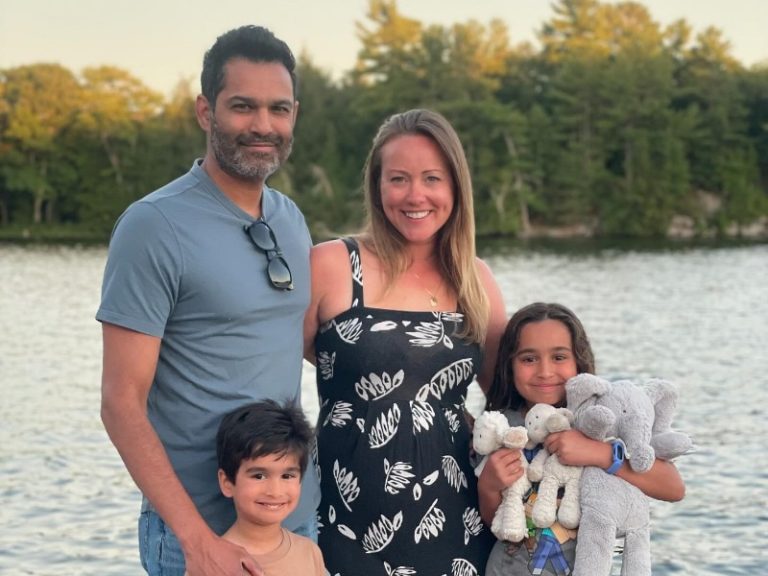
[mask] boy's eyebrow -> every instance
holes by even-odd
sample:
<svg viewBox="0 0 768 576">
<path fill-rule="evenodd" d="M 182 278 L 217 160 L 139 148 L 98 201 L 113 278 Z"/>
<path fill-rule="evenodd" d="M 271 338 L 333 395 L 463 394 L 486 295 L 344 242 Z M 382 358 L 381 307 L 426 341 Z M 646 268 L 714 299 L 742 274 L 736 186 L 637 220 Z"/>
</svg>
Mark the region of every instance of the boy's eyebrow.
<svg viewBox="0 0 768 576">
<path fill-rule="evenodd" d="M 245 472 L 247 473 L 262 472 L 266 472 L 270 470 L 266 467 L 260 466 L 249 466 L 245 468 Z M 290 466 L 279 470 L 280 474 L 286 471 L 300 471 L 300 466 Z"/>
</svg>

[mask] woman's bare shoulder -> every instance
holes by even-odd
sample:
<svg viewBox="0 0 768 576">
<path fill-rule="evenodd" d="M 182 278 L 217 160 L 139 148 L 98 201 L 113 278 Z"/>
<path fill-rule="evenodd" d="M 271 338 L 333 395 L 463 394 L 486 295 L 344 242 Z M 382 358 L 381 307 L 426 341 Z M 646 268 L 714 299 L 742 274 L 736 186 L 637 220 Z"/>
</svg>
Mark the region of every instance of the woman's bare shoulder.
<svg viewBox="0 0 768 576">
<path fill-rule="evenodd" d="M 349 254 L 346 246 L 343 241 L 339 239 L 334 239 L 320 243 L 313 246 L 311 252 L 311 260 L 313 267 L 317 265 L 324 266 L 330 266 L 348 262 Z"/>
</svg>

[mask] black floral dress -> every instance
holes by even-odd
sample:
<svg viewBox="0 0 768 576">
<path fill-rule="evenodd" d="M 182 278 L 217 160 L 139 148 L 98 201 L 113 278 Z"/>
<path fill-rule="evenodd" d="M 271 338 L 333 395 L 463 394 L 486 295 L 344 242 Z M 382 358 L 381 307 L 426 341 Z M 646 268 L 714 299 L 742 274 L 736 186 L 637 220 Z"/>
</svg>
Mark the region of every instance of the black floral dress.
<svg viewBox="0 0 768 576">
<path fill-rule="evenodd" d="M 322 488 L 319 541 L 330 576 L 412 576 L 469 576 L 483 574 L 493 539 L 480 517 L 475 476 L 469 462 L 470 432 L 463 413 L 467 388 L 479 368 L 480 350 L 478 344 L 467 344 L 455 336 L 464 319 L 460 313 L 400 311 L 365 307 L 359 251 L 355 240 L 345 239 L 353 272 L 353 306 L 321 327 L 315 340 L 318 390 L 320 399 L 316 461 Z"/>
</svg>

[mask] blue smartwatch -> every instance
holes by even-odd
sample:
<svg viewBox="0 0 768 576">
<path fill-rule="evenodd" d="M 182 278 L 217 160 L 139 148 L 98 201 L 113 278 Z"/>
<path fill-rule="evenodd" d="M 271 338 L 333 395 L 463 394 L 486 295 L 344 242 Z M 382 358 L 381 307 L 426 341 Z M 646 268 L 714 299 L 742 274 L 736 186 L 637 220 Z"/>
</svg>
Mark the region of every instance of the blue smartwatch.
<svg viewBox="0 0 768 576">
<path fill-rule="evenodd" d="M 604 470 L 609 474 L 615 474 L 619 469 L 625 460 L 625 456 L 626 454 L 624 442 L 618 439 L 611 442 L 612 450 L 612 464 Z"/>
</svg>

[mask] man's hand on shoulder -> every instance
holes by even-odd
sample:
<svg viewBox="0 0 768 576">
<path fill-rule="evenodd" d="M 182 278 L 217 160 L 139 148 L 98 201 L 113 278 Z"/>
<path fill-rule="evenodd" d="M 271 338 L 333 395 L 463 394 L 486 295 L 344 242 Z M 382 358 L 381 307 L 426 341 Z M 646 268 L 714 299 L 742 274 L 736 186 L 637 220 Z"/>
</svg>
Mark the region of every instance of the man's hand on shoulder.
<svg viewBox="0 0 768 576">
<path fill-rule="evenodd" d="M 264 576 L 261 568 L 248 553 L 245 549 L 222 538 L 215 536 L 204 544 L 191 546 L 189 550 L 185 550 L 186 572 L 187 576 L 232 576 L 236 575 L 249 576 Z"/>
</svg>

